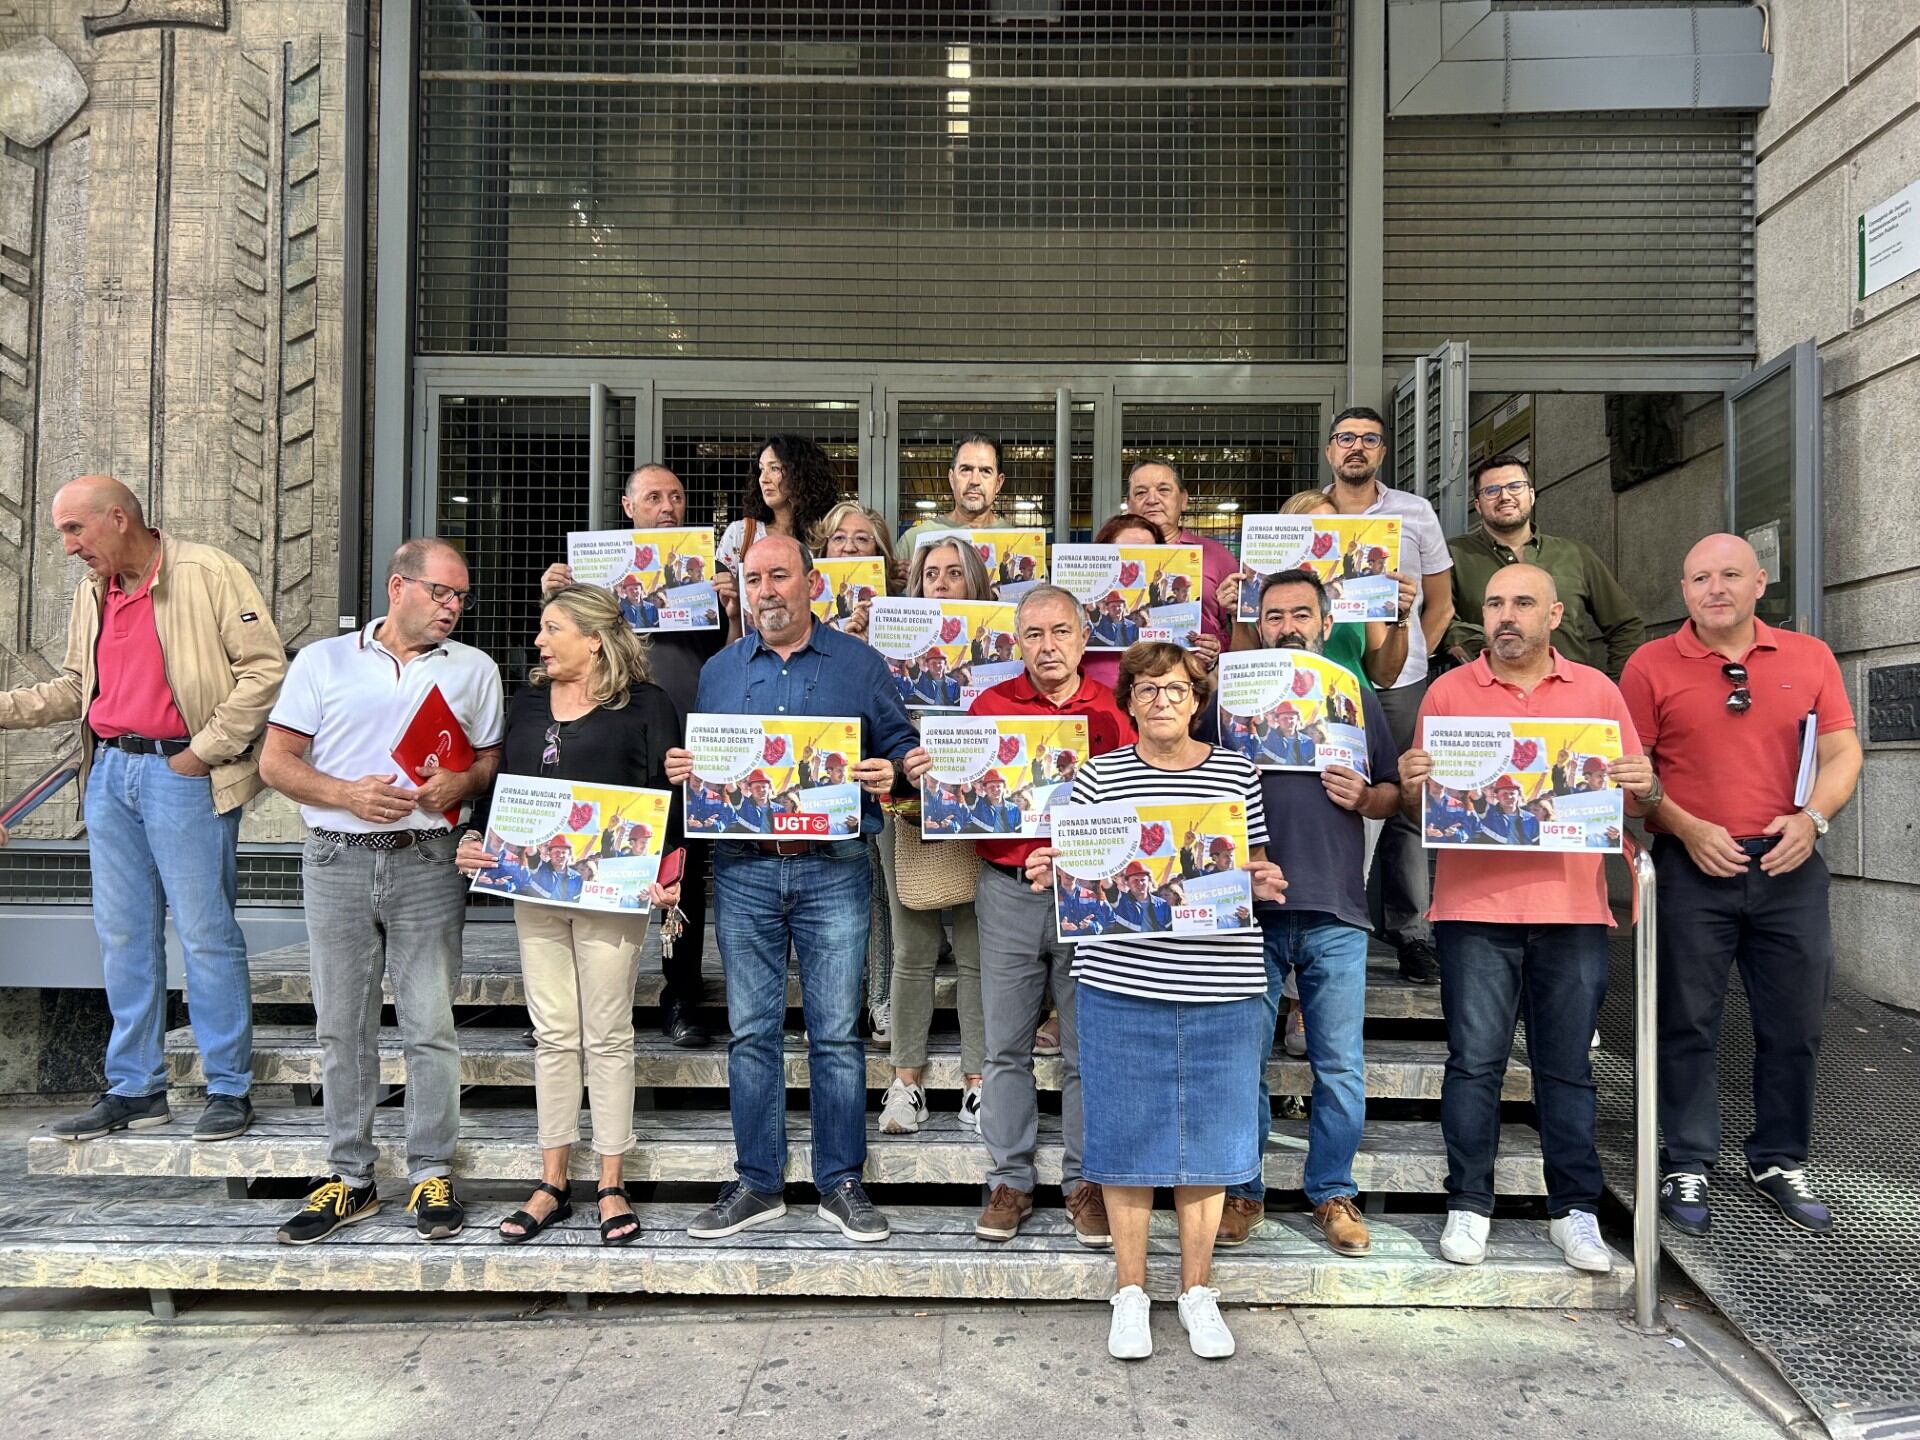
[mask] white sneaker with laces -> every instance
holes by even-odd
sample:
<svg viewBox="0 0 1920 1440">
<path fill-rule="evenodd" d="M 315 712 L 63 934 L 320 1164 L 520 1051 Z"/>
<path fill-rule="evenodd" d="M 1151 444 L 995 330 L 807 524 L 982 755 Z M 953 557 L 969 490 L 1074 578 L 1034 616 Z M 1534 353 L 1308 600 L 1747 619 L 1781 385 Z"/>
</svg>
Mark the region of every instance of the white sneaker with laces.
<svg viewBox="0 0 1920 1440">
<path fill-rule="evenodd" d="M 1187 1331 L 1191 1350 L 1197 1357 L 1210 1359 L 1231 1357 L 1235 1350 L 1235 1342 L 1218 1309 L 1218 1289 L 1197 1285 L 1177 1297 L 1177 1312 L 1183 1328 Z"/>
<path fill-rule="evenodd" d="M 923 1089 L 917 1085 L 909 1085 L 896 1076 L 887 1090 L 880 1117 L 879 1128 L 882 1134 L 907 1134 L 916 1133 L 929 1116 Z"/>
<path fill-rule="evenodd" d="M 958 1117 L 960 1124 L 977 1132 L 980 1128 L 980 1119 L 982 1100 L 982 1087 L 978 1084 L 966 1086 L 961 1100 Z"/>
<path fill-rule="evenodd" d="M 1440 1243 L 1441 1256 L 1452 1263 L 1475 1266 L 1485 1260 L 1490 1223 L 1487 1217 L 1463 1210 L 1449 1210 Z"/>
<path fill-rule="evenodd" d="M 1588 1211 L 1574 1210 L 1562 1218 L 1550 1220 L 1549 1236 L 1561 1249 L 1568 1264 L 1576 1269 L 1596 1273 L 1609 1273 L 1612 1268 L 1612 1253 L 1601 1236 L 1596 1216 Z"/>
<path fill-rule="evenodd" d="M 872 1042 L 877 1046 L 889 1045 L 891 1040 L 890 1021 L 890 1001 L 878 1001 L 871 1006 L 872 1029 Z"/>
<path fill-rule="evenodd" d="M 1122 1360 L 1144 1359 L 1152 1355 L 1153 1345 L 1149 1322 L 1150 1299 L 1140 1286 L 1126 1286 L 1111 1298 L 1112 1315 L 1109 1338 L 1109 1353 L 1114 1358 Z"/>
</svg>

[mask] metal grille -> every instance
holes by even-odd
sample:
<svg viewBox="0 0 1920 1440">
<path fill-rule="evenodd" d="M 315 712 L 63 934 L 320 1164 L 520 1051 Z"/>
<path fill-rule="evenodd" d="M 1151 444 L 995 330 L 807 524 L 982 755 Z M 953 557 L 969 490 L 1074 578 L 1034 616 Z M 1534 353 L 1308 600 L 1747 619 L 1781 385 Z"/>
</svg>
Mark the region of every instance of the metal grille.
<svg viewBox="0 0 1920 1440">
<path fill-rule="evenodd" d="M 680 477 L 687 494 L 689 524 L 711 517 L 718 534 L 741 513 L 748 486 L 757 484 L 758 456 L 768 436 L 785 433 L 803 435 L 821 445 L 832 462 L 843 495 L 859 495 L 859 449 L 864 410 L 856 401 L 780 401 L 668 399 L 662 402 L 662 461 Z"/>
<path fill-rule="evenodd" d="M 1055 403 L 1007 403 L 970 406 L 901 404 L 898 410 L 898 520 L 903 526 L 952 509 L 953 499 L 948 477 L 954 440 L 966 433 L 985 433 L 999 442 L 1001 465 L 1006 477 L 997 506 L 1014 524 L 1047 529 L 1052 543 L 1055 529 L 1057 410 Z M 1094 416 L 1091 402 L 1071 405 L 1070 534 L 1091 536 Z"/>
<path fill-rule="evenodd" d="M 1312 403 L 1257 406 L 1204 404 L 1138 405 L 1128 403 L 1122 411 L 1122 475 L 1141 459 L 1164 458 L 1178 466 L 1188 492 L 1187 528 L 1224 544 L 1237 555 L 1242 514 L 1275 512 L 1292 493 L 1313 486 L 1320 469 L 1320 408 Z"/>
<path fill-rule="evenodd" d="M 833 7 L 797 3 L 496 3 L 433 0 L 421 7 L 418 167 L 418 348 L 424 353 L 584 354 L 713 358 L 1336 361 L 1344 355 L 1346 0 L 1166 0 L 1162 3 L 995 0 L 962 9 L 926 0 Z"/>
<path fill-rule="evenodd" d="M 1445 339 L 1467 339 L 1473 346 L 1549 352 L 1587 348 L 1752 348 L 1754 341 L 1753 148 L 1751 117 L 1706 114 L 1389 122 L 1385 150 L 1384 264 L 1386 349 L 1394 354 L 1424 353 Z"/>
<path fill-rule="evenodd" d="M 1745 1181 L 1741 1140 L 1751 1126 L 1753 1048 L 1749 1002 L 1736 970 L 1721 1029 L 1718 1070 L 1724 1141 L 1710 1191 L 1715 1214 L 1709 1237 L 1689 1238 L 1663 1225 L 1660 1238 L 1667 1253 L 1830 1424 L 1866 1406 L 1920 1406 L 1920 1159 L 1907 1119 L 1920 1109 L 1920 1019 L 1871 1001 L 1842 981 L 1834 985 L 1820 1060 L 1810 1179 L 1836 1212 L 1836 1230 L 1825 1238 L 1798 1234 Z M 1610 991 L 1602 1013 L 1603 1049 L 1595 1055 L 1600 1147 L 1611 1189 L 1630 1202 L 1633 1188 L 1633 967 L 1631 938 L 1614 941 Z"/>
<path fill-rule="evenodd" d="M 92 885 L 89 856 L 85 850 L 47 850 L 11 849 L 0 853 L 0 904 L 67 905 L 86 906 L 92 902 Z M 300 850 L 296 845 L 281 851 L 241 851 L 237 858 L 237 894 L 240 905 L 287 907 L 301 904 Z"/>
</svg>

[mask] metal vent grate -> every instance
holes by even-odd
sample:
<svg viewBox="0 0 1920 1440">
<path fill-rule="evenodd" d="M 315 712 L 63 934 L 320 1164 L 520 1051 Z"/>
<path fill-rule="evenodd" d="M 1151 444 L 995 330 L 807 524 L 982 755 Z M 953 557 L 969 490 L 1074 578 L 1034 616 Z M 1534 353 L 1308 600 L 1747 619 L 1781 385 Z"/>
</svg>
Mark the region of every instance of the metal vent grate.
<svg viewBox="0 0 1920 1440">
<path fill-rule="evenodd" d="M 1005 481 L 997 506 L 1014 524 L 1044 528 L 1055 541 L 1055 518 L 1057 411 L 1054 402 L 965 405 L 900 404 L 898 415 L 899 524 L 903 526 L 952 509 L 953 501 L 948 477 L 954 441 L 965 433 L 985 433 L 999 442 Z M 1071 405 L 1070 531 L 1076 536 L 1091 536 L 1094 415 L 1091 402 Z"/>
<path fill-rule="evenodd" d="M 1313 486 L 1320 471 L 1320 408 L 1315 404 L 1257 405 L 1127 405 L 1122 409 L 1123 474 L 1142 459 L 1166 458 L 1179 468 L 1189 496 L 1186 527 L 1237 552 L 1242 514 L 1275 512 L 1292 493 Z"/>
<path fill-rule="evenodd" d="M 418 344 L 421 352 L 788 359 L 1337 361 L 1344 355 L 1346 0 L 1170 0 L 1157 4 L 1003 0 L 962 9 L 925 0 L 834 7 L 799 4 L 430 1 L 421 7 L 418 166 Z"/>
<path fill-rule="evenodd" d="M 0 904 L 89 905 L 93 897 L 89 854 L 83 849 L 41 850 L 11 849 L 0 853 Z M 237 891 L 239 904 L 257 906 L 298 906 L 301 902 L 300 852 L 297 846 L 275 851 L 241 851 L 237 860 Z"/>
</svg>

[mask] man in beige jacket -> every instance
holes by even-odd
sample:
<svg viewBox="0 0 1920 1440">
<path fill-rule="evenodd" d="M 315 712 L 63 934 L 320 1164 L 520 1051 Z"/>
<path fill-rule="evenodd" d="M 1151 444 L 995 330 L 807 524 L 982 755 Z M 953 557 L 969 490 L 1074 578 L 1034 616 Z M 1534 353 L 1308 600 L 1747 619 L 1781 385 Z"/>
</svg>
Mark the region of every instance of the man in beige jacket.
<svg viewBox="0 0 1920 1440">
<path fill-rule="evenodd" d="M 235 915 L 239 808 L 261 788 L 254 750 L 287 668 L 285 652 L 255 582 L 239 562 L 216 548 L 173 539 L 147 527 L 139 500 L 116 479 L 87 475 L 60 488 L 50 509 L 67 551 L 90 570 L 75 592 L 63 672 L 48 682 L 0 694 L 0 728 L 32 728 L 78 719 L 82 725 L 81 785 L 93 884 L 93 912 L 113 1024 L 105 1062 L 108 1089 L 88 1111 L 52 1125 L 60 1138 L 80 1140 L 169 1122 L 163 1052 L 165 1005 L 165 919 L 170 907 L 184 952 L 191 1020 L 204 1061 L 209 1097 L 193 1138 L 213 1141 L 240 1135 L 251 1121 L 251 1022 L 246 946 Z"/>
</svg>

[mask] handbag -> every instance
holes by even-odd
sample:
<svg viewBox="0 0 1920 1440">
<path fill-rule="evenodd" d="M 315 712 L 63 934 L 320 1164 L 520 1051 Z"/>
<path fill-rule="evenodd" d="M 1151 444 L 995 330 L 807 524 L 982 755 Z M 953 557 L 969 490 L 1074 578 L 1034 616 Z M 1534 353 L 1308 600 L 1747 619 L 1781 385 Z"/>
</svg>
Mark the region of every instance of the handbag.
<svg viewBox="0 0 1920 1440">
<path fill-rule="evenodd" d="M 894 811 L 893 830 L 896 896 L 904 907 L 918 911 L 939 910 L 974 901 L 981 864 L 973 845 L 962 842 L 941 841 L 927 842 L 923 837 L 916 806 L 914 812 Z"/>
</svg>

